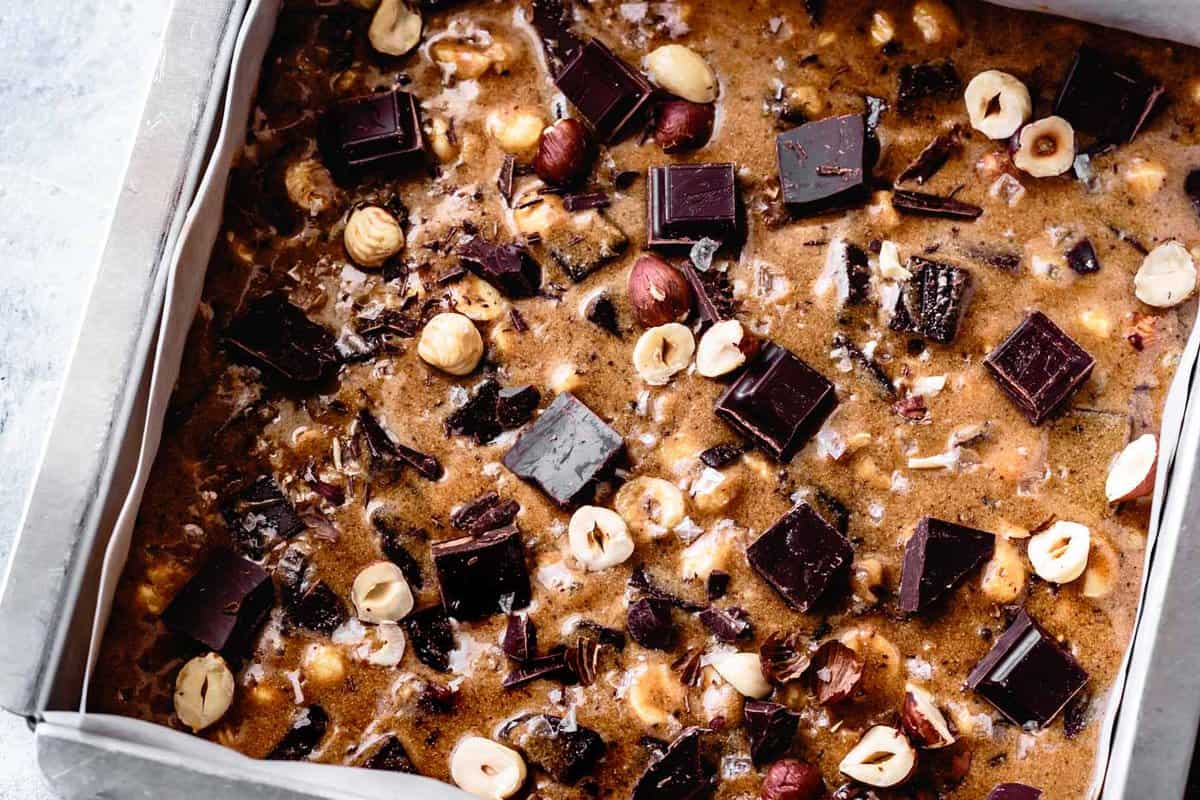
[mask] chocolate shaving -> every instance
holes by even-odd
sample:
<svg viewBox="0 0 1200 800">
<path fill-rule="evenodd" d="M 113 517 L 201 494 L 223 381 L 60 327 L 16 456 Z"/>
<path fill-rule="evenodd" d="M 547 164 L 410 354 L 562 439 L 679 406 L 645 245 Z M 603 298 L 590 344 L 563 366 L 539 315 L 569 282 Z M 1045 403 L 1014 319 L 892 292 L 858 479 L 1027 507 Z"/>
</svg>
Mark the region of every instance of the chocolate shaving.
<svg viewBox="0 0 1200 800">
<path fill-rule="evenodd" d="M 782 685 L 800 679 L 808 668 L 810 661 L 805 652 L 801 636 L 795 632 L 786 634 L 777 631 L 770 634 L 760 647 L 760 660 L 764 676 L 774 683 Z"/>
<path fill-rule="evenodd" d="M 644 565 L 640 565 L 633 572 L 629 580 L 629 586 L 639 590 L 644 594 L 654 599 L 663 601 L 686 612 L 698 612 L 704 610 L 706 606 L 683 599 L 657 585 L 650 576 Z"/>
<path fill-rule="evenodd" d="M 902 183 L 912 181 L 922 185 L 936 174 L 960 148 L 962 128 L 956 124 L 949 132 L 937 135 L 897 177 L 897 182 Z"/>
<path fill-rule="evenodd" d="M 942 217 L 952 219 L 973 220 L 982 215 L 983 209 L 978 206 L 949 198 L 926 193 L 903 190 L 894 190 L 892 197 L 892 204 L 899 212 L 920 216 Z"/>
<path fill-rule="evenodd" d="M 529 330 L 529 326 L 517 308 L 513 307 L 509 310 L 510 319 L 514 329 L 519 333 L 524 333 Z"/>
<path fill-rule="evenodd" d="M 515 156 L 506 153 L 497 180 L 497 184 L 498 190 L 506 205 L 511 206 L 513 196 L 514 182 L 514 176 L 516 161 Z"/>
<path fill-rule="evenodd" d="M 1021 253 L 1001 249 L 996 246 L 976 243 L 963 246 L 961 250 L 966 257 L 982 264 L 1002 270 L 1011 274 L 1015 274 L 1019 271 L 1021 260 Z"/>
<path fill-rule="evenodd" d="M 911 421 L 920 421 L 924 419 L 928 412 L 923 395 L 910 395 L 892 404 L 892 408 L 893 412 L 905 419 Z"/>
<path fill-rule="evenodd" d="M 679 672 L 681 683 L 685 686 L 695 687 L 699 685 L 702 672 L 702 662 L 703 650 L 696 648 L 689 648 L 671 663 L 671 668 Z"/>
<path fill-rule="evenodd" d="M 592 620 L 586 619 L 580 619 L 574 623 L 574 632 L 584 631 L 599 643 L 610 646 L 619 651 L 624 649 L 626 642 L 625 634 L 620 630 L 602 625 Z"/>
<path fill-rule="evenodd" d="M 689 261 L 685 261 L 681 268 L 696 300 L 698 317 L 704 326 L 733 317 L 736 307 L 732 289 L 724 272 L 712 269 L 702 272 Z"/>
<path fill-rule="evenodd" d="M 1188 173 L 1184 183 L 1184 190 L 1197 213 L 1200 214 L 1200 169 L 1196 169 Z"/>
<path fill-rule="evenodd" d="M 314 704 L 299 712 L 295 717 L 287 733 L 264 758 L 268 760 L 300 761 L 306 759 L 325 736 L 329 720 L 327 712 L 320 706 Z"/>
<path fill-rule="evenodd" d="M 519 665 L 504 678 L 501 685 L 506 689 L 516 688 L 536 680 L 544 679 L 549 680 L 556 680 L 566 683 L 573 683 L 577 681 L 576 675 L 568 666 L 564 650 L 560 648 L 545 656 L 531 659 Z"/>
<path fill-rule="evenodd" d="M 671 604 L 665 600 L 652 597 L 644 597 L 628 606 L 626 621 L 628 632 L 637 643 L 649 649 L 668 650 L 672 649 L 678 638 L 679 630 L 673 620 L 671 613 Z"/>
<path fill-rule="evenodd" d="M 895 400 L 898 395 L 894 384 L 883 368 L 873 359 L 869 357 L 858 347 L 843 334 L 839 332 L 833 335 L 833 347 L 845 350 L 852 363 L 861 376 L 868 378 L 871 384 L 875 389 L 885 400 Z"/>
<path fill-rule="evenodd" d="M 507 619 L 507 624 L 501 643 L 504 654 L 515 661 L 523 662 L 532 660 L 535 656 L 537 648 L 537 638 L 536 627 L 527 614 L 510 614 Z"/>
<path fill-rule="evenodd" d="M 450 520 L 451 525 L 472 535 L 478 535 L 511 524 L 520 510 L 520 504 L 513 500 L 501 500 L 496 492 L 488 492 L 462 506 L 451 515 Z"/>
<path fill-rule="evenodd" d="M 568 668 L 576 677 L 581 686 L 589 686 L 594 683 L 597 675 L 601 645 L 596 641 L 587 637 L 579 637 L 573 646 L 567 649 L 564 656 Z"/>
<path fill-rule="evenodd" d="M 826 705 L 840 702 L 850 697 L 862 678 L 864 662 L 853 650 L 836 640 L 829 640 L 822 644 L 813 655 L 808 671 L 811 687 L 819 703 Z"/>
<path fill-rule="evenodd" d="M 699 619 L 719 641 L 731 643 L 741 639 L 753 637 L 753 630 L 748 615 L 742 608 L 732 607 L 723 609 L 714 606 L 710 606 L 699 613 Z"/>
<path fill-rule="evenodd" d="M 605 192 L 589 192 L 565 195 L 563 199 L 564 206 L 567 211 L 572 213 L 586 210 L 606 207 L 611 204 L 611 199 Z"/>
<path fill-rule="evenodd" d="M 361 408 L 358 413 L 358 421 L 366 439 L 373 463 L 377 460 L 387 463 L 402 462 L 412 467 L 421 475 L 430 480 L 439 480 L 443 473 L 442 467 L 436 458 L 395 442 L 370 411 Z"/>
</svg>

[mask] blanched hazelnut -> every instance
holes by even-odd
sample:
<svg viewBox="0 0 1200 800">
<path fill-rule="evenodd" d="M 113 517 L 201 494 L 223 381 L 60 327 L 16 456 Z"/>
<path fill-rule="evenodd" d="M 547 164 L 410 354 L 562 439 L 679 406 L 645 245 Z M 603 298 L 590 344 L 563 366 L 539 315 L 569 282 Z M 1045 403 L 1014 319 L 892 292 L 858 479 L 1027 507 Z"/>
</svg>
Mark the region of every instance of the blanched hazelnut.
<svg viewBox="0 0 1200 800">
<path fill-rule="evenodd" d="M 468 374 L 475 369 L 483 355 L 483 342 L 478 330 L 469 318 L 461 314 L 446 312 L 436 315 L 424 326 L 418 345 L 418 356 L 428 364 L 452 375 L 460 376 Z"/>
<path fill-rule="evenodd" d="M 549 194 L 539 196 L 535 192 L 520 196 L 514 203 L 513 219 L 517 232 L 526 237 L 536 236 L 546 239 L 553 231 L 562 229 L 570 224 L 570 217 L 563 204 L 561 197 Z"/>
<path fill-rule="evenodd" d="M 538 113 L 524 109 L 516 109 L 506 112 L 492 112 L 487 118 L 485 125 L 486 132 L 505 152 L 524 159 L 532 158 L 537 150 L 543 130 L 546 126 L 544 118 Z"/>
<path fill-rule="evenodd" d="M 327 644 L 316 645 L 307 652 L 302 666 L 305 678 L 315 684 L 329 686 L 342 683 L 346 675 L 346 669 L 345 660 L 340 651 L 335 646 Z"/>
<path fill-rule="evenodd" d="M 653 327 L 685 320 L 692 308 L 692 298 L 688 283 L 681 272 L 656 256 L 645 253 L 637 259 L 629 275 L 627 294 L 635 319 L 645 327 Z"/>
<path fill-rule="evenodd" d="M 288 165 L 285 171 L 284 180 L 288 197 L 296 205 L 312 215 L 317 215 L 332 207 L 336 196 L 336 189 L 330 173 L 320 162 L 313 159 L 302 159 Z"/>
<path fill-rule="evenodd" d="M 688 47 L 676 44 L 669 44 L 657 48 L 645 57 L 644 64 L 650 79 L 655 85 L 676 96 L 695 103 L 710 103 L 716 100 L 718 87 L 716 76 L 704 58 Z"/>
<path fill-rule="evenodd" d="M 685 708 L 686 692 L 677 675 L 668 665 L 660 663 L 651 663 L 643 666 L 632 673 L 626 699 L 635 716 L 646 726 L 653 727 L 665 725 Z"/>
<path fill-rule="evenodd" d="M 912 19 L 927 44 L 955 44 L 961 37 L 961 32 L 955 15 L 949 6 L 939 0 L 917 0 L 913 7 Z"/>
<path fill-rule="evenodd" d="M 355 210 L 351 215 L 344 230 L 344 242 L 347 252 L 358 265 L 365 267 L 379 267 L 393 256 L 402 251 L 405 245 L 405 239 L 402 227 L 395 217 L 383 208 L 376 206 L 367 206 Z"/>
<path fill-rule="evenodd" d="M 753 352 L 753 339 L 747 333 L 740 322 L 736 320 L 723 320 L 713 324 L 701 337 L 696 354 L 696 371 L 704 377 L 714 378 L 726 375 L 741 367 L 746 361 L 749 353 Z"/>
<path fill-rule="evenodd" d="M 733 548 L 729 538 L 718 530 L 705 533 L 685 548 L 680 555 L 680 575 L 685 580 L 697 579 L 706 580 L 713 571 L 726 571 L 732 555 Z"/>
<path fill-rule="evenodd" d="M 672 98 L 665 101 L 658 106 L 655 119 L 654 138 L 657 144 L 667 153 L 674 153 L 703 147 L 711 138 L 715 121 L 715 106 L 711 103 L 695 103 L 677 98 Z"/>
<path fill-rule="evenodd" d="M 712 666 L 721 677 L 745 697 L 760 699 L 767 697 L 772 692 L 772 686 L 763 673 L 759 654 L 755 652 L 739 652 L 714 655 L 711 661 Z"/>
<path fill-rule="evenodd" d="M 380 53 L 393 56 L 402 56 L 414 49 L 420 41 L 423 25 L 423 21 L 419 9 L 411 5 L 405 0 L 381 0 L 368 30 L 368 38 L 373 48 Z"/>
<path fill-rule="evenodd" d="M 880 10 L 873 13 L 869 33 L 872 43 L 879 48 L 891 43 L 895 37 L 896 31 L 895 21 L 888 12 Z"/>
<path fill-rule="evenodd" d="M 431 150 L 440 162 L 444 164 L 452 163 L 459 158 L 461 147 L 450 123 L 442 117 L 435 117 L 430 124 L 428 134 Z"/>
<path fill-rule="evenodd" d="M 233 675 L 223 658 L 219 654 L 211 652 L 204 655 L 193 658 L 186 663 L 177 675 L 173 699 L 175 711 L 181 722 L 198 732 L 218 721 L 230 708 L 235 691 L 235 684 Z"/>
<path fill-rule="evenodd" d="M 487 800 L 505 800 L 518 792 L 526 781 L 527 769 L 524 759 L 518 752 L 492 740 L 477 736 L 467 736 L 458 742 L 450 756 L 450 774 L 455 784 L 468 793 Z"/>
<path fill-rule="evenodd" d="M 1059 520 L 1046 530 L 1031 537 L 1028 546 L 1027 553 L 1037 575 L 1047 581 L 1060 584 L 1070 583 L 1082 575 L 1086 567 L 1090 550 L 1090 529 L 1078 523 Z"/>
<path fill-rule="evenodd" d="M 456 311 L 477 322 L 492 322 L 503 316 L 507 307 L 507 303 L 498 291 L 489 283 L 472 274 L 465 276 L 450 287 L 450 294 Z"/>
<path fill-rule="evenodd" d="M 1135 295 L 1142 302 L 1155 307 L 1164 308 L 1176 306 L 1192 295 L 1196 288 L 1197 272 L 1190 252 L 1179 242 L 1169 241 L 1154 248 L 1144 259 L 1134 278 Z"/>
<path fill-rule="evenodd" d="M 685 501 L 682 491 L 672 483 L 663 479 L 649 476 L 641 476 L 625 482 L 618 491 L 613 501 L 613 506 L 641 541 L 649 541 L 663 537 L 682 521 L 685 515 Z"/>
<path fill-rule="evenodd" d="M 692 503 L 699 513 L 712 515 L 724 511 L 740 493 L 741 483 L 735 472 L 724 473 L 707 467 L 692 484 L 691 489 Z"/>
<path fill-rule="evenodd" d="M 1014 165 L 1034 178 L 1050 177 L 1063 174 L 1072 168 L 1075 156 L 1075 141 L 1074 130 L 1068 121 L 1059 116 L 1050 116 L 1031 123 L 1022 128 L 1018 137 L 1017 149 L 1013 156 Z"/>
<path fill-rule="evenodd" d="M 646 330 L 639 338 L 633 352 L 633 361 L 635 369 L 644 382 L 653 386 L 665 385 L 677 373 L 684 369 L 690 364 L 695 348 L 694 338 L 690 329 L 680 323 L 669 323 Z"/>
<path fill-rule="evenodd" d="M 1102 538 L 1092 537 L 1088 564 L 1080 583 L 1080 595 L 1090 599 L 1099 599 L 1107 596 L 1114 590 L 1120 571 L 1120 560 L 1114 548 Z"/>
<path fill-rule="evenodd" d="M 992 139 L 1006 139 L 1012 136 L 1032 115 L 1032 101 L 1027 87 L 1018 79 L 1010 74 L 997 70 L 987 70 L 976 75 L 967 85 L 964 96 L 971 126 Z"/>
<path fill-rule="evenodd" d="M 1166 167 L 1160 162 L 1139 157 L 1134 157 L 1127 163 L 1122 171 L 1122 177 L 1131 194 L 1136 198 L 1143 201 L 1149 201 L 1160 191 L 1166 182 L 1167 174 Z"/>
<path fill-rule="evenodd" d="M 1001 604 L 1011 603 L 1019 597 L 1025 586 L 1027 570 L 1018 548 L 1007 538 L 997 535 L 992 556 L 983 569 L 981 580 L 981 589 L 984 595 L 994 603 Z"/>
<path fill-rule="evenodd" d="M 371 623 L 394 622 L 407 616 L 413 609 L 414 601 L 412 593 L 404 574 L 397 565 L 389 561 L 378 561 L 362 569 L 355 578 L 352 588 L 352 599 L 359 619 Z"/>
<path fill-rule="evenodd" d="M 588 131 L 582 123 L 572 117 L 559 120 L 542 132 L 532 166 L 539 177 L 551 184 L 568 184 L 586 174 L 591 168 L 593 152 Z"/>
<path fill-rule="evenodd" d="M 568 528 L 568 538 L 571 555 L 588 571 L 601 571 L 622 563 L 633 554 L 635 547 L 625 522 L 620 515 L 611 510 L 596 506 L 583 506 L 573 513 Z"/>
<path fill-rule="evenodd" d="M 861 783 L 878 788 L 889 788 L 906 782 L 916 768 L 917 753 L 903 733 L 889 726 L 877 725 L 867 730 L 859 741 L 846 755 L 839 764 L 839 770 L 848 777 Z"/>
<path fill-rule="evenodd" d="M 430 48 L 430 54 L 434 61 L 446 68 L 453 77 L 460 80 L 471 80 L 480 78 L 490 70 L 497 74 L 506 72 L 514 57 L 513 48 L 502 40 L 494 37 L 491 44 L 484 46 L 470 42 L 452 38 L 443 38 L 434 43 Z"/>
</svg>

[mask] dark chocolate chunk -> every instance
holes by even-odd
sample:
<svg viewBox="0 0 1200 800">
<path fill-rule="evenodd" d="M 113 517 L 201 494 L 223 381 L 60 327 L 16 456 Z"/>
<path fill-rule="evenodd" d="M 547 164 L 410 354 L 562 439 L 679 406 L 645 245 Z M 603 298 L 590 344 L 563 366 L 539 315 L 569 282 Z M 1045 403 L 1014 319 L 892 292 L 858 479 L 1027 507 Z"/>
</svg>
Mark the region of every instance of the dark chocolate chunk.
<svg viewBox="0 0 1200 800">
<path fill-rule="evenodd" d="M 506 154 L 497 178 L 497 188 L 506 205 L 511 205 L 514 188 L 516 158 L 511 154 Z"/>
<path fill-rule="evenodd" d="M 467 267 L 480 278 L 495 286 L 504 296 L 511 298 L 526 298 L 536 295 L 541 285 L 541 268 L 524 247 L 518 244 L 494 244 L 477 235 L 473 235 L 458 245 L 457 253 Z"/>
<path fill-rule="evenodd" d="M 807 653 L 806 644 L 799 632 L 794 631 L 786 634 L 777 631 L 770 634 L 761 644 L 759 652 L 763 673 L 771 682 L 781 685 L 798 680 L 805 675 L 810 663 Z"/>
<path fill-rule="evenodd" d="M 435 606 L 411 614 L 402 620 L 402 624 L 419 661 L 432 669 L 442 672 L 449 672 L 449 654 L 456 646 L 453 629 L 449 619 L 441 607 Z"/>
<path fill-rule="evenodd" d="M 518 716 L 500 730 L 499 738 L 522 753 L 528 762 L 543 770 L 560 783 L 571 785 L 594 771 L 605 754 L 606 745 L 598 733 L 576 723 L 567 726 L 561 717 L 543 714 Z"/>
<path fill-rule="evenodd" d="M 305 760 L 320 743 L 325 735 L 329 720 L 328 715 L 322 707 L 314 704 L 299 712 L 295 717 L 289 730 L 284 736 L 264 758 L 268 760 L 300 761 Z"/>
<path fill-rule="evenodd" d="M 551 75 L 556 76 L 561 72 L 564 66 L 583 45 L 582 41 L 572 32 L 572 18 L 571 7 L 568 0 L 533 0 L 531 7 L 531 20 L 541 42 L 543 50 Z"/>
<path fill-rule="evenodd" d="M 556 85 L 594 130 L 601 141 L 614 141 L 631 132 L 648 107 L 653 89 L 643 75 L 616 55 L 597 39 L 591 39 L 575 49 L 555 78 Z"/>
<path fill-rule="evenodd" d="M 350 180 L 366 174 L 391 173 L 423 161 L 424 143 L 416 98 L 410 93 L 395 89 L 390 91 L 350 99 L 334 104 L 322 114 L 318 128 L 318 142 L 325 165 L 341 180 Z"/>
<path fill-rule="evenodd" d="M 502 680 L 502 687 L 506 689 L 516 688 L 537 680 L 555 680 L 564 683 L 577 683 L 577 677 L 567 663 L 565 649 L 559 648 L 544 656 L 532 658 L 519 664 Z"/>
<path fill-rule="evenodd" d="M 380 534 L 380 545 L 383 555 L 398 566 L 411 586 L 418 589 L 424 586 L 423 572 L 419 563 L 412 553 L 414 549 L 425 552 L 428 535 L 426 531 L 409 525 L 386 508 L 380 508 L 371 517 L 372 524 Z"/>
<path fill-rule="evenodd" d="M 914 256 L 907 261 L 907 268 L 913 277 L 903 285 L 891 324 L 892 329 L 914 333 L 941 344 L 950 344 L 955 338 L 969 298 L 971 276 L 968 270 Z"/>
<path fill-rule="evenodd" d="M 984 212 L 981 207 L 951 198 L 920 192 L 901 190 L 895 190 L 892 194 L 892 205 L 899 212 L 913 215 L 965 220 L 975 220 Z"/>
<path fill-rule="evenodd" d="M 328 636 L 349 618 L 345 604 L 332 588 L 322 581 L 316 581 L 301 594 L 293 598 L 285 607 L 286 618 L 289 623 L 311 632 Z"/>
<path fill-rule="evenodd" d="M 899 71 L 899 78 L 896 108 L 903 114 L 910 114 L 920 101 L 931 98 L 941 98 L 945 99 L 958 96 L 961 82 L 952 60 L 926 63 L 903 65 Z"/>
<path fill-rule="evenodd" d="M 289 539 L 305 530 L 305 525 L 290 502 L 283 494 L 274 480 L 268 476 L 261 476 L 256 481 L 232 495 L 221 507 L 221 513 L 230 531 L 232 540 L 243 554 L 254 559 L 261 559 L 266 544 L 280 539 Z"/>
<path fill-rule="evenodd" d="M 586 192 L 569 194 L 563 197 L 563 203 L 566 210 L 572 213 L 592 209 L 608 207 L 611 203 L 611 199 L 606 192 Z"/>
<path fill-rule="evenodd" d="M 971 243 L 960 248 L 962 253 L 969 259 L 1011 274 L 1018 273 L 1021 262 L 1021 252 L 1003 249 L 996 245 L 976 243 Z"/>
<path fill-rule="evenodd" d="M 835 349 L 844 349 L 854 369 L 861 377 L 866 378 L 872 389 L 885 400 L 894 401 L 898 395 L 894 384 L 881 365 L 872 358 L 868 357 L 863 351 L 843 334 L 839 332 L 833 335 L 833 345 Z"/>
<path fill-rule="evenodd" d="M 727 244 L 737 238 L 740 231 L 739 201 L 734 165 L 730 163 L 714 164 L 675 164 L 650 168 L 648 175 L 649 189 L 647 207 L 648 246 L 664 248 L 684 247 L 690 248 L 705 237 Z"/>
<path fill-rule="evenodd" d="M 699 612 L 705 609 L 705 605 L 689 601 L 661 587 L 650 575 L 644 565 L 639 565 L 632 573 L 628 582 L 629 586 L 654 599 L 663 601 L 672 606 L 688 612 Z"/>
<path fill-rule="evenodd" d="M 845 115 L 812 122 L 778 135 L 776 142 L 777 159 L 782 201 L 794 213 L 805 215 L 821 214 L 861 204 L 867 199 L 870 164 L 867 160 L 865 123 L 862 115 Z"/>
<path fill-rule="evenodd" d="M 273 376 L 296 384 L 310 384 L 328 378 L 340 360 L 333 335 L 320 325 L 309 320 L 302 310 L 291 304 L 282 293 L 273 293 L 255 301 L 226 329 L 224 341 L 231 349 L 231 357 L 265 370 Z"/>
<path fill-rule="evenodd" d="M 451 526 L 475 535 L 511 524 L 520 510 L 520 504 L 511 500 L 502 500 L 496 492 L 489 492 L 470 501 L 454 511 L 450 517 Z"/>
<path fill-rule="evenodd" d="M 1191 201 L 1193 206 L 1198 214 L 1200 214 L 1200 169 L 1190 171 L 1184 182 L 1184 190 Z"/>
<path fill-rule="evenodd" d="M 628 245 L 628 237 L 599 210 L 594 210 L 588 213 L 587 225 L 581 226 L 561 226 L 550 231 L 544 241 L 547 250 L 572 281 L 579 282 L 604 265 L 619 257 Z"/>
<path fill-rule="evenodd" d="M 837 640 L 830 640 L 823 643 L 813 654 L 807 668 L 807 674 L 811 688 L 818 702 L 824 705 L 839 703 L 849 698 L 857 687 L 862 677 L 865 664 L 864 660 L 848 646 Z"/>
<path fill-rule="evenodd" d="M 710 268 L 705 271 L 699 269 L 691 261 L 682 263 L 681 269 L 696 302 L 697 314 L 703 329 L 713 323 L 734 317 L 736 302 L 733 296 L 732 287 L 725 272 L 718 269 Z"/>
<path fill-rule="evenodd" d="M 580 685 L 587 686 L 594 684 L 598 669 L 601 650 L 601 644 L 590 637 L 580 635 L 572 646 L 567 648 L 565 655 L 567 666 L 574 675 Z"/>
<path fill-rule="evenodd" d="M 449 685 L 431 681 L 424 684 L 417 698 L 417 704 L 420 709 L 430 713 L 448 714 L 454 711 L 459 696 L 458 689 Z"/>
<path fill-rule="evenodd" d="M 363 768 L 412 774 L 418 774 L 403 745 L 397 737 L 389 736 L 379 748 L 362 764 Z"/>
<path fill-rule="evenodd" d="M 746 449 L 743 445 L 730 443 L 713 446 L 701 452 L 699 458 L 703 464 L 714 469 L 721 469 L 730 465 L 743 455 Z"/>
<path fill-rule="evenodd" d="M 900 609 L 908 613 L 915 613 L 926 609 L 950 592 L 968 573 L 991 557 L 995 539 L 994 534 L 930 517 L 923 517 L 906 545 L 900 587 Z"/>
<path fill-rule="evenodd" d="M 1041 312 L 1034 311 L 984 360 L 985 365 L 1000 387 L 1035 426 L 1039 425 L 1053 413 L 1064 406 L 1069 399 L 1088 379 L 1095 364 L 1095 359 Z"/>
<path fill-rule="evenodd" d="M 753 629 L 748 615 L 743 609 L 735 607 L 721 608 L 710 606 L 699 613 L 699 619 L 719 641 L 730 643 L 741 639 L 753 637 Z"/>
<path fill-rule="evenodd" d="M 661 800 L 668 797 L 674 800 L 693 800 L 707 795 L 716 783 L 716 767 L 703 755 L 701 739 L 704 729 L 692 727 L 684 730 L 647 768 L 634 787 L 630 800 Z"/>
<path fill-rule="evenodd" d="M 826 0 L 804 0 L 804 7 L 813 24 L 818 25 L 821 23 L 826 7 Z"/>
<path fill-rule="evenodd" d="M 1021 783 L 1002 783 L 994 787 L 987 796 L 986 800 L 1040 800 L 1044 793 L 1039 789 Z"/>
<path fill-rule="evenodd" d="M 1063 712 L 1063 726 L 1064 736 L 1068 739 L 1072 739 L 1078 736 L 1087 726 L 1091 718 L 1091 704 L 1092 698 L 1090 692 L 1085 691 L 1078 694 L 1068 703 Z"/>
<path fill-rule="evenodd" d="M 481 383 L 465 404 L 448 415 L 444 422 L 444 429 L 448 435 L 470 436 L 477 444 L 487 444 L 502 432 L 497 418 L 496 408 L 501 386 L 495 381 L 490 379 Z"/>
<path fill-rule="evenodd" d="M 621 334 L 616 307 L 608 293 L 602 291 L 594 296 L 589 302 L 585 310 L 585 316 L 587 320 L 613 335 L 620 338 Z"/>
<path fill-rule="evenodd" d="M 562 508 L 587 500 L 597 480 L 605 476 L 619 458 L 624 448 L 622 437 L 569 392 L 558 395 L 550 405 L 523 433 L 503 458 L 503 465 L 519 477 L 536 485 Z"/>
<path fill-rule="evenodd" d="M 536 627 L 527 614 L 510 614 L 507 619 L 506 627 L 501 643 L 502 649 L 506 656 L 520 662 L 532 660 L 535 656 L 537 648 L 537 640 Z"/>
<path fill-rule="evenodd" d="M 726 595 L 729 585 L 731 576 L 726 572 L 718 570 L 713 570 L 708 576 L 706 580 L 706 596 L 709 601 L 714 601 L 720 599 Z"/>
<path fill-rule="evenodd" d="M 821 425 L 837 403 L 833 384 L 783 347 L 767 342 L 750 362 L 741 375 L 717 400 L 715 413 L 735 430 L 752 441 L 761 449 L 779 461 L 788 462 Z"/>
<path fill-rule="evenodd" d="M 652 597 L 644 597 L 629 605 L 627 612 L 627 629 L 631 637 L 642 646 L 650 649 L 669 650 L 676 644 L 679 631 L 672 617 L 670 603 L 664 600 Z"/>
<path fill-rule="evenodd" d="M 956 126 L 951 130 L 935 137 L 900 174 L 896 179 L 898 183 L 913 181 L 922 185 L 936 174 L 959 149 L 961 142 L 961 126 Z"/>
<path fill-rule="evenodd" d="M 496 400 L 496 417 L 499 424 L 503 429 L 508 430 L 519 427 L 529 421 L 541 400 L 541 393 L 537 388 L 531 385 L 502 388 Z"/>
<path fill-rule="evenodd" d="M 761 765 L 775 760 L 787 752 L 797 731 L 800 714 L 781 704 L 767 701 L 751 700 L 744 704 L 744 717 L 752 760 L 755 765 Z"/>
<path fill-rule="evenodd" d="M 443 473 L 442 467 L 435 457 L 420 452 L 396 442 L 389 432 L 385 429 L 375 416 L 365 409 L 360 409 L 357 418 L 366 440 L 374 468 L 377 462 L 384 466 L 395 467 L 402 463 L 411 466 L 424 477 L 431 480 L 439 480 Z"/>
<path fill-rule="evenodd" d="M 968 676 L 966 684 L 999 710 L 1003 715 L 1019 726 L 1043 727 L 1053 719 L 1087 683 L 1088 675 L 1074 657 L 1022 609 L 1010 626 Z"/>
<path fill-rule="evenodd" d="M 1075 130 L 1095 136 L 1102 144 L 1120 144 L 1132 141 L 1144 125 L 1164 91 L 1163 84 L 1144 76 L 1137 68 L 1118 66 L 1109 58 L 1090 47 L 1081 46 L 1064 81 L 1055 104 L 1055 114 L 1068 120 Z"/>
<path fill-rule="evenodd" d="M 258 631 L 274 603 L 274 587 L 268 573 L 260 566 L 228 550 L 215 551 L 200 569 L 176 595 L 162 615 L 162 620 L 168 630 L 182 635 L 209 649 L 219 653 L 231 662 L 239 662 L 249 654 Z"/>
<path fill-rule="evenodd" d="M 1079 274 L 1089 274 L 1099 271 L 1100 265 L 1093 246 L 1090 240 L 1085 238 L 1076 243 L 1066 254 L 1066 259 L 1069 267 Z"/>
<path fill-rule="evenodd" d="M 847 579 L 854 551 L 848 539 L 828 523 L 807 503 L 801 502 L 784 515 L 747 547 L 747 557 L 750 564 L 783 598 L 791 608 L 806 613 L 838 583 Z"/>
<path fill-rule="evenodd" d="M 516 526 L 511 525 L 472 537 L 468 536 L 436 543 L 432 547 L 432 555 L 443 605 L 448 615 L 460 620 L 476 620 L 501 611 L 524 608 L 530 603 L 531 591 L 520 534 Z"/>
</svg>

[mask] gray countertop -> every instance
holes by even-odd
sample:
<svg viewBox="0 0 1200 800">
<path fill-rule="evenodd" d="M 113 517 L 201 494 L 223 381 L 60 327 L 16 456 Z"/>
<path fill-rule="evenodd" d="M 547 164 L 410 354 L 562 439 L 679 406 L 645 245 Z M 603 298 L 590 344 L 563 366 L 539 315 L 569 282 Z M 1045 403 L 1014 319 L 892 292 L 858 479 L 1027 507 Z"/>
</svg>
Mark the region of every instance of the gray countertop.
<svg viewBox="0 0 1200 800">
<path fill-rule="evenodd" d="M 73 345 L 159 51 L 159 44 L 170 3 L 160 0 L 77 0 L 67 11 L 62 3 L 0 2 L 0 140 L 0 379 L 0 564 L 5 564 Z M 23 720 L 0 711 L 0 800 L 42 800 L 49 797 L 34 765 L 31 731 Z"/>
</svg>

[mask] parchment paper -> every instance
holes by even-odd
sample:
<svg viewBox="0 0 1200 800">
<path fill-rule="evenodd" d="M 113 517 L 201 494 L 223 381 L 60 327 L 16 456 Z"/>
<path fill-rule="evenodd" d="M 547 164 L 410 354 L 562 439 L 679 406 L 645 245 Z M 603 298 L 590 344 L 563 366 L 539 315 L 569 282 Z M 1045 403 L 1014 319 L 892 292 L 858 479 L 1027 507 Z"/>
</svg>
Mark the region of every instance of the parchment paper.
<svg viewBox="0 0 1200 800">
<path fill-rule="evenodd" d="M 242 142 L 263 55 L 273 32 L 279 0 L 254 0 L 238 40 L 221 131 L 210 165 L 188 218 L 171 267 L 161 332 L 154 363 L 149 409 L 134 481 L 105 554 L 80 713 L 48 714 L 55 726 L 78 729 L 80 737 L 99 737 L 119 741 L 125 748 L 166 753 L 203 771 L 234 774 L 275 786 L 289 786 L 340 797 L 385 798 L 464 798 L 469 796 L 448 785 L 420 777 L 316 764 L 277 763 L 254 760 L 206 740 L 132 718 L 86 713 L 87 691 L 119 577 L 126 561 L 138 508 L 161 436 L 166 407 L 179 372 L 186 336 L 200 298 L 206 266 L 219 230 L 229 168 Z M 1058 0 L 1050 3 L 998 0 L 1001 5 L 1056 13 L 1160 37 L 1200 44 L 1200 0 Z M 1199 324 L 1192 331 L 1165 404 L 1159 436 L 1160 460 L 1142 584 L 1142 597 L 1150 581 L 1155 580 L 1154 553 L 1173 546 L 1178 528 L 1162 528 L 1164 502 L 1188 405 L 1200 415 L 1200 392 L 1188 394 L 1200 347 Z M 1116 798 L 1116 794 L 1100 790 L 1107 768 L 1128 758 L 1129 750 L 1111 752 L 1113 734 L 1133 652 L 1131 647 L 1111 688 L 1103 719 L 1091 797 Z M 1190 480 L 1194 459 L 1187 459 L 1186 475 L 1174 474 L 1174 479 Z M 1146 620 L 1146 609 L 1139 608 L 1138 627 Z"/>
</svg>

